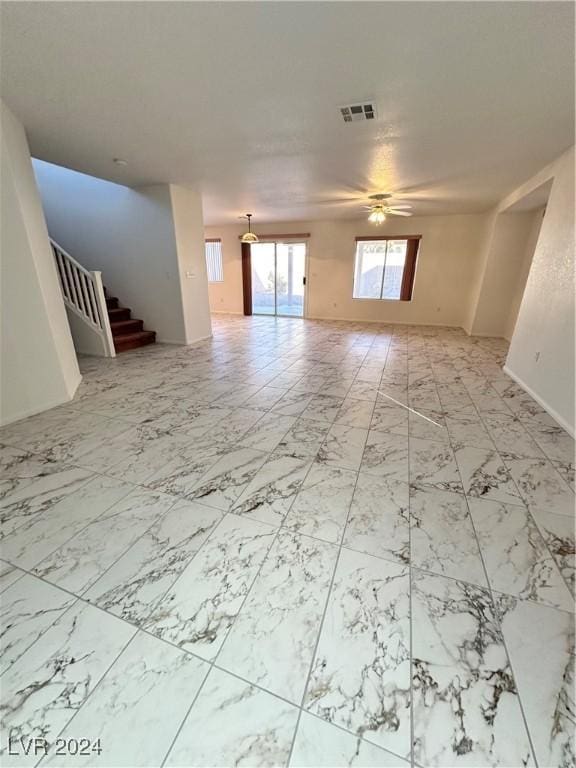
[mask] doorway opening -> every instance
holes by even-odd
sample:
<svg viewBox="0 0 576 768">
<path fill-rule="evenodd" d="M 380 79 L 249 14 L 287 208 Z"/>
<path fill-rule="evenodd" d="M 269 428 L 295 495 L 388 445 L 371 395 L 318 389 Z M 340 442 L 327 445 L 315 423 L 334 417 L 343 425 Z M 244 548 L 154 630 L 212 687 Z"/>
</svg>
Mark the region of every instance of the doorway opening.
<svg viewBox="0 0 576 768">
<path fill-rule="evenodd" d="M 500 213 L 496 221 L 495 236 L 505 249 L 506 259 L 505 258 L 506 269 L 500 269 L 500 291 L 505 290 L 507 279 L 512 286 L 508 293 L 508 301 L 509 307 L 504 329 L 502 335 L 510 342 L 514 333 L 532 264 L 552 185 L 551 178 Z M 516 226 L 512 233 L 512 242 L 506 242 L 506 224 L 510 229 L 510 223 L 516 220 Z"/>
<path fill-rule="evenodd" d="M 252 314 L 296 317 L 304 317 L 305 305 L 306 270 L 306 242 L 266 241 L 250 245 L 251 264 Z"/>
</svg>

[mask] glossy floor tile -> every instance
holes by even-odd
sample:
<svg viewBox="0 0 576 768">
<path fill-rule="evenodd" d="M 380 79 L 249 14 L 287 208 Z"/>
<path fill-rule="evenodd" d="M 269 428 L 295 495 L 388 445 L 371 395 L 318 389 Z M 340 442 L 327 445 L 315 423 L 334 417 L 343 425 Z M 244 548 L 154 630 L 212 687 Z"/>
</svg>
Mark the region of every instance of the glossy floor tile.
<svg viewBox="0 0 576 768">
<path fill-rule="evenodd" d="M 337 567 L 325 619 L 312 668 L 304 705 L 307 710 L 401 756 L 410 755 L 410 640 L 409 573 L 407 567 L 343 549 Z"/>
<path fill-rule="evenodd" d="M 85 594 L 85 599 L 114 614 L 137 625 L 149 616 L 150 609 L 166 592 L 181 574 L 221 519 L 221 514 L 217 511 L 193 502 L 177 501 L 168 511 L 156 520 L 153 524 L 93 585 Z"/>
<path fill-rule="evenodd" d="M 559 611 L 531 602 L 500 596 L 497 603 L 501 618 L 503 636 L 506 642 L 538 765 L 543 766 L 552 765 L 566 767 L 574 764 L 576 759 L 574 738 L 575 682 L 574 618 L 572 614 Z"/>
<path fill-rule="evenodd" d="M 423 490 L 413 487 L 410 496 L 410 561 L 415 567 L 441 575 L 459 579 L 481 586 L 487 586 L 485 570 L 466 499 L 463 495 L 436 489 Z"/>
<path fill-rule="evenodd" d="M 99 742 L 102 751 L 99 755 L 90 750 L 85 754 L 52 755 L 42 765 L 65 766 L 96 766 L 100 764 L 125 768 L 136 766 L 158 766 L 166 754 L 189 707 L 191 699 L 196 695 L 209 669 L 209 665 L 195 657 L 170 646 L 144 633 L 138 633 L 118 657 L 80 711 L 62 732 L 61 737 L 65 741 L 77 739 L 79 734 L 94 745 Z"/>
<path fill-rule="evenodd" d="M 275 529 L 262 523 L 232 515 L 224 518 L 171 588 L 152 605 L 149 615 L 142 624 L 146 630 L 175 645 L 210 660 L 215 658 L 245 600 L 260 567 L 276 535 Z"/>
<path fill-rule="evenodd" d="M 502 339 L 470 338 L 458 329 L 217 316 L 213 338 L 187 348 L 157 345 L 107 359 L 82 358 L 83 381 L 73 402 L 0 430 L 0 667 L 1 763 L 7 766 L 337 766 L 517 768 L 523 766 L 568 768 L 574 766 L 574 441 L 502 369 L 508 345 Z M 58 738 L 66 745 L 86 741 L 76 754 L 57 754 Z"/>
<path fill-rule="evenodd" d="M 336 546 L 312 538 L 282 531 L 271 548 L 246 602 L 231 630 L 217 659 L 219 665 L 297 704 L 301 702 L 324 610 L 338 551 Z"/>
<path fill-rule="evenodd" d="M 22 655 L 2 676 L 3 765 L 35 765 L 40 757 L 30 747 L 30 739 L 41 738 L 52 749 L 60 732 L 83 705 L 113 662 L 134 634 L 133 628 L 117 619 L 77 600 L 68 611 L 64 612 Z M 7 750 L 18 753 L 6 758 Z"/>
<path fill-rule="evenodd" d="M 323 719 L 311 715 L 307 712 L 302 712 L 290 762 L 292 768 L 310 768 L 314 766 L 320 768 L 333 768 L 333 766 L 361 766 L 365 768 L 407 768 L 410 763 L 342 729 L 336 728 Z"/>
<path fill-rule="evenodd" d="M 419 765 L 453 766 L 461 764 L 472 765 L 531 765 L 533 759 L 520 705 L 520 700 L 501 631 L 489 591 L 465 583 L 412 570 L 413 673 L 413 703 L 414 759 Z"/>
<path fill-rule="evenodd" d="M 171 766 L 222 766 L 243 764 L 248 765 L 285 765 L 289 757 L 298 714 L 296 707 L 238 678 L 213 668 L 179 733 L 164 765 Z"/>
</svg>

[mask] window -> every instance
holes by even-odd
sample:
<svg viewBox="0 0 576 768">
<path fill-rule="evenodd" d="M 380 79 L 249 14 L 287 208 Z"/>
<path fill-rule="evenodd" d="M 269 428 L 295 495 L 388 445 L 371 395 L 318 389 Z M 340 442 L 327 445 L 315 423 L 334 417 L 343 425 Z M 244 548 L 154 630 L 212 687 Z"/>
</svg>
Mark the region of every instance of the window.
<svg viewBox="0 0 576 768">
<path fill-rule="evenodd" d="M 416 260 L 420 236 L 405 238 L 357 238 L 356 245 L 353 298 L 360 299 L 396 300 L 407 301 L 411 300 L 415 272 Z"/>
<path fill-rule="evenodd" d="M 223 274 L 222 251 L 220 239 L 209 239 L 205 241 L 205 248 L 208 282 L 223 282 L 224 279 Z"/>
</svg>

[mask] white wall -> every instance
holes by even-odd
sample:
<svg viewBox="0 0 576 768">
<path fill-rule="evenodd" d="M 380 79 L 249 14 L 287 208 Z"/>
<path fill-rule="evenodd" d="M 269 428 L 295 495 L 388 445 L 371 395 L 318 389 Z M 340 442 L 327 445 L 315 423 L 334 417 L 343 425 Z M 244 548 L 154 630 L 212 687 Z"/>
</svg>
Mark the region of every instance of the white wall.
<svg viewBox="0 0 576 768">
<path fill-rule="evenodd" d="M 172 188 L 167 183 L 132 189 L 36 160 L 34 166 L 50 233 L 53 239 L 89 270 L 101 270 L 104 284 L 110 294 L 118 297 L 121 305 L 131 307 L 134 317 L 144 320 L 144 328 L 156 331 L 158 341 L 181 344 L 187 344 L 209 335 L 209 311 L 198 301 L 196 311 L 191 311 L 189 303 L 200 295 L 202 281 L 207 292 L 205 271 L 198 274 L 196 292 L 183 287 L 185 265 L 190 259 L 197 260 L 186 245 L 184 235 L 177 236 L 173 210 Z M 202 237 L 201 200 L 175 191 L 175 199 L 179 201 L 179 233 L 189 233 L 195 227 Z M 194 223 L 192 227 L 182 224 L 188 214 Z"/>
<path fill-rule="evenodd" d="M 486 226 L 486 215 L 391 218 L 380 227 L 370 224 L 366 219 L 256 224 L 254 230 L 262 234 L 310 232 L 307 289 L 307 317 L 366 321 L 461 326 L 468 306 L 471 281 Z M 373 235 L 422 235 L 415 280 L 412 302 L 366 300 L 353 300 L 352 295 L 355 246 L 355 237 Z M 240 244 L 238 237 L 246 227 L 241 224 L 206 228 L 205 237 L 218 237 L 222 239 L 224 282 L 209 284 L 210 304 L 213 311 L 242 313 L 242 284 Z"/>
<path fill-rule="evenodd" d="M 204 240 L 204 231 L 202 213 L 202 200 L 199 191 L 185 187 L 170 185 L 170 192 L 179 268 L 186 339 L 197 340 L 210 337 L 212 333 L 211 324 Z"/>
<path fill-rule="evenodd" d="M 516 280 L 510 302 L 508 314 L 503 335 L 509 341 L 511 340 L 515 327 L 532 262 L 541 227 L 545 209 L 539 208 L 532 212 L 530 228 L 523 253 L 517 270 Z"/>
<path fill-rule="evenodd" d="M 506 370 L 550 412 L 564 427 L 574 434 L 575 361 L 574 302 L 574 253 L 575 247 L 574 224 L 574 147 L 555 162 L 547 171 L 553 178 L 552 186 L 520 308 L 506 363 Z M 503 202 L 504 207 L 543 182 L 540 174 Z"/>
<path fill-rule="evenodd" d="M 482 287 L 484 274 L 489 255 L 491 242 L 497 216 L 497 212 L 495 209 L 488 212 L 484 219 L 481 236 L 479 242 L 478 249 L 471 273 L 470 278 L 462 326 L 467 333 L 471 334 L 477 307 Z"/>
<path fill-rule="evenodd" d="M 534 211 L 527 212 L 498 213 L 495 218 L 486 254 L 483 258 L 483 271 L 472 319 L 472 325 L 466 330 L 473 335 L 497 337 L 505 336 L 509 327 L 511 309 L 522 281 L 522 272 L 536 215 Z M 541 214 L 537 213 L 537 220 L 541 221 Z M 532 243 L 532 253 L 536 244 Z"/>
<path fill-rule="evenodd" d="M 1 380 L 0 423 L 8 423 L 66 402 L 72 398 L 81 379 L 53 258 L 24 130 L 3 101 L 0 105 L 2 134 L 1 155 L 1 275 Z"/>
</svg>

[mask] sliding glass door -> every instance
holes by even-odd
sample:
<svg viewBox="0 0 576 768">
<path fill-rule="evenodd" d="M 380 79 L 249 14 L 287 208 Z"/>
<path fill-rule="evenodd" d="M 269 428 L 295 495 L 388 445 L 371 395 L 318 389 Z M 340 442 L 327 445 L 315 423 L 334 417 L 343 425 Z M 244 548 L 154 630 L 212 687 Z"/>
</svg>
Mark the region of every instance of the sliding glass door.
<svg viewBox="0 0 576 768">
<path fill-rule="evenodd" d="M 304 309 L 306 242 L 262 242 L 251 245 L 252 301 L 252 310 L 254 314 L 303 317 Z"/>
<path fill-rule="evenodd" d="M 275 243 L 271 242 L 263 242 L 250 245 L 251 259 L 252 289 L 252 310 L 254 314 L 276 315 L 276 292 Z"/>
</svg>

